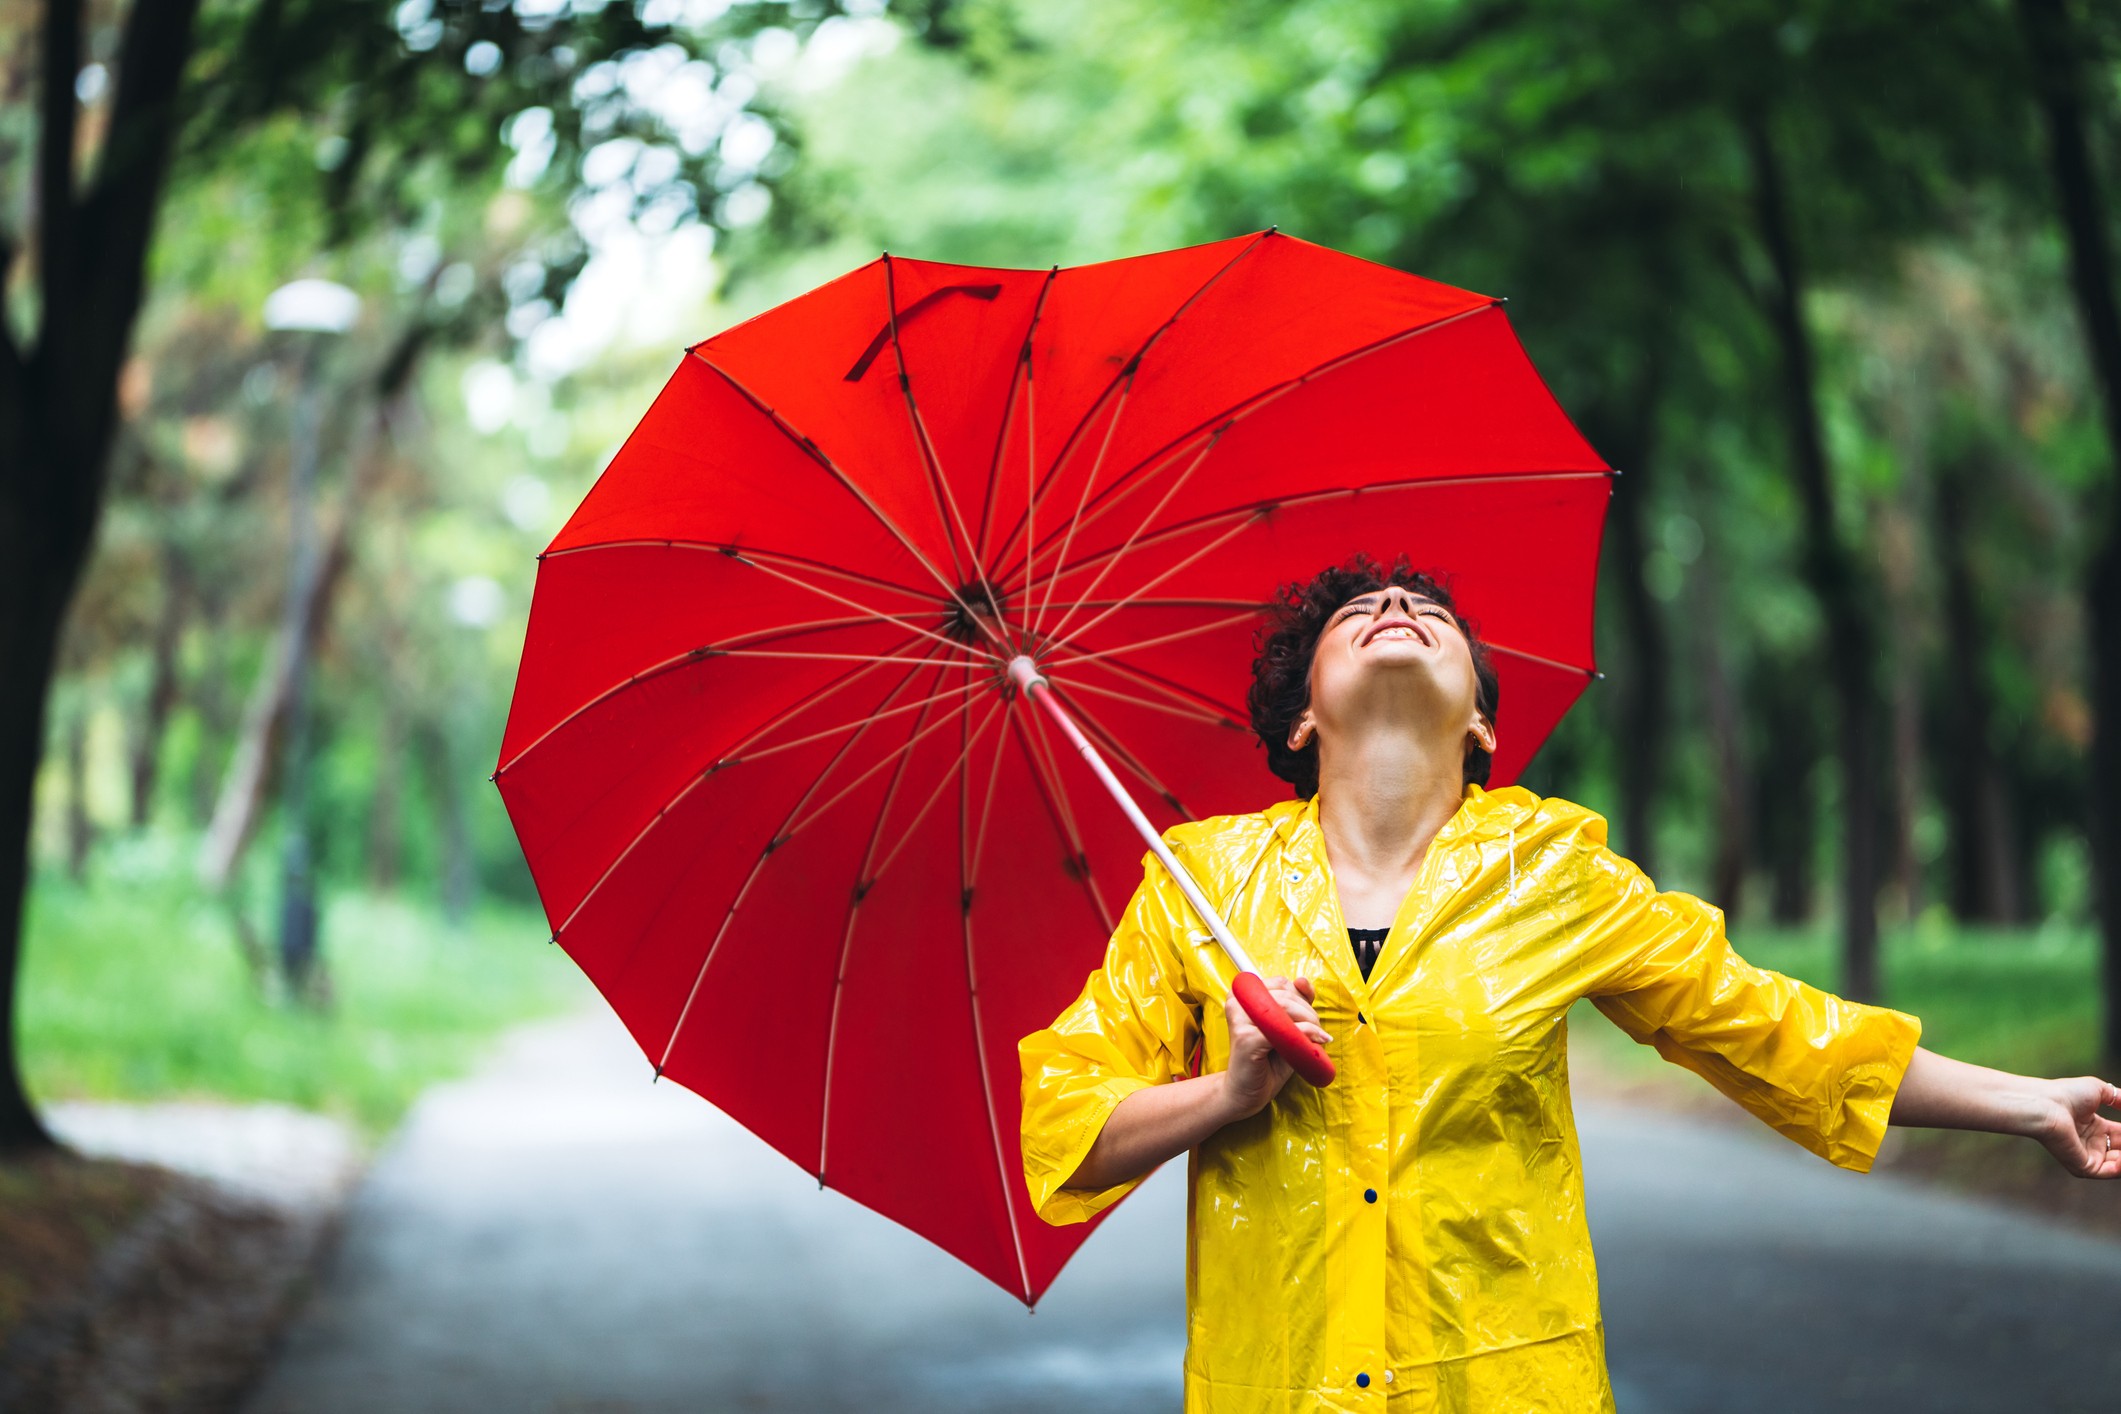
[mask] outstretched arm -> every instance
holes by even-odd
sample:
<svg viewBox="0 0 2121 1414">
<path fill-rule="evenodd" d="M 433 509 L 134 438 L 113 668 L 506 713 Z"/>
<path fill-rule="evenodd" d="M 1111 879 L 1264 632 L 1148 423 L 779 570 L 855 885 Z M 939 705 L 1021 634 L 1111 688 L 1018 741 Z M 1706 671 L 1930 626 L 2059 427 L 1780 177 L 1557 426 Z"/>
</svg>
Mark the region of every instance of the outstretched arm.
<svg viewBox="0 0 2121 1414">
<path fill-rule="evenodd" d="M 2093 1178 L 2121 1178 L 2121 1124 L 2100 1115 L 2100 1108 L 2121 1108 L 2121 1089 L 2093 1076 L 2053 1080 L 2021 1076 L 1959 1061 L 1917 1047 L 1894 1098 L 1889 1123 L 1900 1126 L 1973 1130 L 2016 1135 L 2038 1140 L 2069 1172 Z"/>
<path fill-rule="evenodd" d="M 1195 1146 L 1226 1125 L 1260 1112 L 1286 1084 L 1292 1071 L 1232 997 L 1224 1004 L 1230 1039 L 1229 1066 L 1223 1070 L 1132 1092 L 1116 1107 L 1066 1187 L 1099 1191 L 1131 1180 Z M 1330 1042 L 1311 1005 L 1316 993 L 1309 979 L 1265 978 L 1269 990 L 1311 1041 L 1324 1046 Z"/>
</svg>

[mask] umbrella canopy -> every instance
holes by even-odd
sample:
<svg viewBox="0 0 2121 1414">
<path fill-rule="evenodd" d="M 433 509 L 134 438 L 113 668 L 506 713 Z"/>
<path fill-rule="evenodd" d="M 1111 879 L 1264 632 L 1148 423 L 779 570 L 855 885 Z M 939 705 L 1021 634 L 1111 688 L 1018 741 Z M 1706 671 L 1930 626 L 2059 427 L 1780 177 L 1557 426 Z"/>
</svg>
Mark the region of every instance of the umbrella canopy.
<svg viewBox="0 0 2121 1414">
<path fill-rule="evenodd" d="M 1592 590 L 1610 472 L 1557 408 L 1494 301 L 1270 232 L 1158 255 L 1038 272 L 883 258 L 696 346 L 541 560 L 526 645 L 496 775 L 557 939 L 608 999 L 660 1073 L 697 1091 L 830 1186 L 930 1239 L 1031 1303 L 1094 1227 L 1047 1228 L 1032 1215 L 1019 1167 L 1017 1039 L 1048 1022 L 1082 985 L 1140 874 L 1141 845 L 1049 722 L 1012 687 L 1007 662 L 1025 654 L 1160 823 L 1260 808 L 1286 789 L 1268 775 L 1241 708 L 1261 609 L 1278 587 L 1361 550 L 1443 572 L 1494 651 L 1505 705 L 1492 784 L 1513 779 L 1592 673 Z"/>
</svg>

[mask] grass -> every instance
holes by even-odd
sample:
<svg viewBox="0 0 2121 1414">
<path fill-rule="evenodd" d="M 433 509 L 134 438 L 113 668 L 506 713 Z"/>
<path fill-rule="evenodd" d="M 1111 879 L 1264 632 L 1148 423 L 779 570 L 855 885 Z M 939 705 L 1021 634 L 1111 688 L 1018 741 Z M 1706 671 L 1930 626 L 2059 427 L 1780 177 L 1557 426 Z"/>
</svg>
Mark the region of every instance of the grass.
<svg viewBox="0 0 2121 1414">
<path fill-rule="evenodd" d="M 589 997 L 588 986 L 561 952 L 547 945 L 544 922 L 529 910 L 487 906 L 453 928 L 432 909 L 404 899 L 341 892 L 327 899 L 323 931 L 331 994 L 324 1008 L 293 1006 L 264 997 L 249 975 L 225 907 L 200 896 L 184 868 L 167 865 L 109 868 L 86 884 L 42 876 L 31 894 L 20 1001 L 21 1041 L 30 1089 L 40 1100 L 209 1098 L 281 1102 L 342 1117 L 373 1138 L 390 1129 L 423 1087 L 468 1068 L 491 1038 L 509 1023 L 565 1009 Z"/>
<path fill-rule="evenodd" d="M 2090 929 L 2055 925 L 2023 930 L 1969 929 L 1927 922 L 1887 932 L 1882 954 L 1886 1004 L 1922 1019 L 1924 1046 L 1962 1060 L 2024 1073 L 2059 1075 L 2092 1071 L 2098 1047 L 2098 949 Z M 1748 961 L 1833 991 L 1839 985 L 1841 970 L 1835 939 L 1829 929 L 1783 930 L 1744 929 L 1732 939 L 1736 948 Z M 1573 1020 L 1572 1035 L 1589 1045 L 1597 1058 L 1627 1066 L 1663 1064 L 1651 1049 L 1637 1046 L 1585 1006 Z"/>
</svg>

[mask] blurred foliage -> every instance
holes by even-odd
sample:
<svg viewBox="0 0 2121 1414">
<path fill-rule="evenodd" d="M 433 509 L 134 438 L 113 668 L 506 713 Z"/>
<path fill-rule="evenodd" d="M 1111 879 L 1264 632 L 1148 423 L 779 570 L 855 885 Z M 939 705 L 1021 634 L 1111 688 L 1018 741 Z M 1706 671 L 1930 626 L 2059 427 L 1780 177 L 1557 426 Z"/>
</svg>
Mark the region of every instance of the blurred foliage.
<svg viewBox="0 0 2121 1414">
<path fill-rule="evenodd" d="M 432 909 L 343 889 L 330 896 L 326 932 L 337 942 L 328 1008 L 322 1016 L 278 1005 L 262 995 L 229 942 L 224 907 L 201 893 L 176 840 L 152 836 L 110 850 L 86 881 L 45 879 L 34 894 L 24 956 L 24 1042 L 31 1090 L 45 1100 L 84 1098 L 161 1099 L 205 1097 L 280 1102 L 337 1114 L 375 1138 L 391 1128 L 422 1088 L 465 1068 L 504 1025 L 583 1003 L 588 985 L 557 948 L 537 945 L 538 923 L 519 909 L 486 905 L 453 929 Z"/>
</svg>

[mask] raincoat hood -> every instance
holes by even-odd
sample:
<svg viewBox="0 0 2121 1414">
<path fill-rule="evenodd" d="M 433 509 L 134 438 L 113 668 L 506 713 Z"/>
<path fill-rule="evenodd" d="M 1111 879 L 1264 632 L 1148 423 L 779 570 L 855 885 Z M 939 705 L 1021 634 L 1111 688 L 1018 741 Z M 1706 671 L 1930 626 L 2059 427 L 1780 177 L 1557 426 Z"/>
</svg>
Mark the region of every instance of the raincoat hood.
<svg viewBox="0 0 2121 1414">
<path fill-rule="evenodd" d="M 1591 1410 L 1612 1408 L 1567 1074 L 1567 1013 L 1586 997 L 1629 1034 L 1703 1077 L 1784 1135 L 1837 1165 L 1867 1170 L 1921 1028 L 1911 1016 L 1845 1001 L 1742 961 L 1727 945 L 1721 911 L 1689 894 L 1658 891 L 1636 866 L 1607 848 L 1603 817 L 1565 800 L 1467 785 L 1461 807 L 1434 838 L 1367 980 L 1350 950 L 1314 799 L 1177 826 L 1164 836 L 1269 973 L 1311 977 L 1340 1078 L 1322 1091 L 1293 1078 L 1267 1110 L 1213 1134 L 1190 1155 L 1188 1411 Z M 1132 1183 L 1094 1192 L 1065 1187 L 1115 1107 L 1135 1089 L 1226 1067 L 1229 1041 L 1223 1006 L 1233 971 L 1152 855 L 1142 881 L 1081 995 L 1051 1026 L 1022 1039 L 1024 1172 L 1034 1206 L 1048 1223 L 1082 1222 L 1131 1191 Z"/>
</svg>

